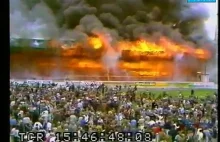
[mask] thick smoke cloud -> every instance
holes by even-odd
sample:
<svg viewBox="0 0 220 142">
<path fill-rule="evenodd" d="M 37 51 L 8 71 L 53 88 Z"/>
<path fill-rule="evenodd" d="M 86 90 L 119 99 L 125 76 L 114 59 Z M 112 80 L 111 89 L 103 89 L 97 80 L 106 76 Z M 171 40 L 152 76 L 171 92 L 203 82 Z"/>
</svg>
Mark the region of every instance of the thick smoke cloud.
<svg viewBox="0 0 220 142">
<path fill-rule="evenodd" d="M 97 29 L 109 29 L 109 31 L 113 30 L 119 36 L 116 38 L 135 39 L 144 36 L 150 36 L 155 33 L 159 33 L 170 38 L 171 39 L 178 42 L 183 42 L 187 40 L 194 40 L 198 39 L 200 41 L 209 39 L 205 35 L 203 21 L 209 17 L 208 12 L 203 5 L 195 4 L 191 5 L 183 2 L 171 0 L 150 0 L 146 1 L 140 0 L 76 0 L 43 0 L 45 1 L 35 0 L 31 1 L 25 0 L 10 0 L 10 4 L 11 36 L 29 37 L 37 37 L 60 38 L 65 35 L 67 31 L 74 31 L 71 38 L 83 37 L 86 35 L 92 34 L 92 30 Z"/>
<path fill-rule="evenodd" d="M 201 4 L 188 4 L 181 0 L 104 0 L 31 0 L 10 0 L 10 33 L 12 37 L 33 38 L 39 37 L 42 38 L 60 38 L 82 40 L 91 35 L 97 35 L 97 33 L 103 33 L 111 36 L 112 40 L 126 39 L 133 40 L 140 38 L 150 38 L 151 40 L 155 40 L 162 36 L 166 36 L 178 43 L 189 44 L 195 47 L 201 46 L 210 41 L 204 29 L 204 22 L 209 16 L 207 9 Z"/>
<path fill-rule="evenodd" d="M 14 37 L 29 38 L 35 38 L 39 37 L 44 38 L 57 38 L 59 34 L 59 32 L 58 28 L 56 24 L 56 19 L 51 12 L 51 10 L 43 3 L 39 3 L 30 9 L 29 10 L 28 6 L 23 3 L 19 0 L 20 1 L 14 0 L 10 0 L 10 36 Z"/>
</svg>

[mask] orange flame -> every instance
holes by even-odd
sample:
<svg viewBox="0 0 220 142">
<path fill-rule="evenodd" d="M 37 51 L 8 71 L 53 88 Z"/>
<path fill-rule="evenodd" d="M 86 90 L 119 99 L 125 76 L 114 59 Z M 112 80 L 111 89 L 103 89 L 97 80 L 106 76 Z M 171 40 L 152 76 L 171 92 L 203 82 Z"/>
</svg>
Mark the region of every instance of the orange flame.
<svg viewBox="0 0 220 142">
<path fill-rule="evenodd" d="M 186 53 L 197 58 L 202 59 L 208 59 L 210 58 L 210 54 L 207 50 L 199 48 L 200 49 L 196 49 L 190 46 L 177 44 L 164 37 L 163 37 L 159 39 L 159 43 L 149 42 L 146 40 L 140 39 L 142 40 L 132 41 L 120 41 L 115 44 L 119 52 L 128 51 L 130 51 L 130 56 L 136 57 L 139 56 L 151 57 L 160 58 L 164 58 L 168 59 L 172 57 L 174 57 L 179 54 L 184 54 Z M 106 47 L 104 47 L 104 41 L 102 40 L 103 36 L 102 38 L 96 37 L 89 37 L 88 40 L 88 45 L 94 49 L 108 48 Z M 74 47 L 74 45 L 69 48 L 70 49 L 66 48 L 64 49 L 70 50 L 71 47 L 77 48 L 79 46 L 77 43 Z M 73 52 L 72 49 L 71 52 Z"/>
<path fill-rule="evenodd" d="M 109 41 L 109 40 L 103 36 L 101 38 L 97 37 L 89 37 L 87 40 L 87 44 L 95 51 L 88 50 L 80 43 L 75 43 L 69 47 L 62 48 L 62 44 L 52 43 L 57 46 L 62 50 L 57 54 L 66 58 L 59 58 L 60 62 L 59 68 L 66 70 L 70 70 L 80 74 L 99 74 L 106 75 L 108 71 L 107 70 L 107 66 L 103 64 L 102 59 L 103 53 L 107 50 L 113 50 L 116 52 L 120 52 L 122 59 L 118 61 L 117 65 L 117 69 L 125 71 L 131 76 L 136 77 L 141 76 L 142 79 L 147 76 L 148 78 L 163 77 L 172 77 L 175 72 L 175 65 L 172 59 L 180 54 L 183 55 L 187 54 L 200 60 L 207 60 L 210 58 L 210 54 L 207 50 L 200 48 L 195 48 L 188 45 L 183 45 L 175 43 L 165 37 L 160 38 L 157 42 L 150 42 L 146 39 L 142 39 L 134 41 L 128 41 L 122 40 L 115 43 L 105 43 Z M 57 60 L 48 59 L 52 57 L 47 55 L 47 53 L 38 53 L 35 52 L 31 53 L 25 53 L 22 58 L 16 55 L 11 55 L 11 64 L 13 67 L 13 61 L 16 66 L 18 61 L 23 62 L 26 67 L 26 61 L 31 59 L 33 61 L 32 65 L 37 66 L 36 68 L 42 72 L 44 70 L 52 70 L 58 66 Z M 187 73 L 191 71 L 197 70 L 198 71 L 201 67 L 201 65 L 196 65 L 189 69 L 189 67 L 182 69 L 181 73 Z M 110 72 L 110 76 L 115 75 L 114 72 Z M 112 53 L 111 56 L 115 54 L 111 52 L 108 54 Z M 39 58 L 38 54 L 43 58 Z M 129 57 L 129 61 L 125 60 Z"/>
<path fill-rule="evenodd" d="M 88 43 L 95 49 L 100 49 L 103 45 L 102 44 L 102 40 L 100 38 L 96 37 L 91 37 L 88 39 Z"/>
</svg>

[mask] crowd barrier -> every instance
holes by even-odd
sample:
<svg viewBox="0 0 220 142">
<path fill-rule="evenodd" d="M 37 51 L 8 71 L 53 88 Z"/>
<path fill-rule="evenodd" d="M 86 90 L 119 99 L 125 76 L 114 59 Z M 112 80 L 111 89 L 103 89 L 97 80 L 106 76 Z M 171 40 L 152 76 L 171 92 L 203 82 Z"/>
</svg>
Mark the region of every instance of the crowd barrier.
<svg viewBox="0 0 220 142">
<path fill-rule="evenodd" d="M 133 86 L 137 86 L 137 88 L 195 88 L 212 89 L 216 89 L 219 87 L 213 82 L 183 82 L 165 81 L 128 81 L 82 81 L 58 80 L 17 80 L 11 79 L 10 81 L 20 82 L 24 82 L 25 81 L 28 83 L 38 82 L 45 83 L 49 83 L 54 82 L 60 84 L 64 84 L 67 82 L 72 82 L 77 84 L 84 83 L 95 83 L 95 82 L 99 83 L 103 83 L 110 86 L 121 85 Z"/>
</svg>

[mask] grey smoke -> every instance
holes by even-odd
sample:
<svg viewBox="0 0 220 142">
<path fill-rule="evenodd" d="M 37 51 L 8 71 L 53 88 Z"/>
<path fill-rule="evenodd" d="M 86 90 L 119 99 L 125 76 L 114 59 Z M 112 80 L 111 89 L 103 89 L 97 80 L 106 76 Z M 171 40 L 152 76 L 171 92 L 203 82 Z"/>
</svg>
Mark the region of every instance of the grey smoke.
<svg viewBox="0 0 220 142">
<path fill-rule="evenodd" d="M 208 9 L 203 5 L 205 4 L 191 4 L 187 3 L 189 4 L 185 4 L 185 9 L 182 10 L 181 14 L 181 18 L 182 20 L 195 19 L 205 19 L 209 18 L 209 16 Z"/>
<path fill-rule="evenodd" d="M 58 36 L 59 31 L 57 26 L 56 25 L 56 20 L 54 16 L 52 15 L 51 11 L 44 3 L 40 3 L 36 5 L 30 10 L 19 0 L 10 0 L 10 35 L 11 37 L 28 38 L 54 38 Z"/>
</svg>

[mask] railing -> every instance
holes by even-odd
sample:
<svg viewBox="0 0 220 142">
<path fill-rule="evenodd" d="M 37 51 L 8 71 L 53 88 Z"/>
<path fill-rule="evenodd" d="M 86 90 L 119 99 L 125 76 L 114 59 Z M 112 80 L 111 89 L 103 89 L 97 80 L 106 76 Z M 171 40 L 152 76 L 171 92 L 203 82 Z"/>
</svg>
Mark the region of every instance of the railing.
<svg viewBox="0 0 220 142">
<path fill-rule="evenodd" d="M 15 76 L 11 76 L 11 80 L 12 78 L 15 79 L 24 80 L 28 79 L 37 80 L 52 80 L 56 81 L 73 80 L 90 81 L 170 81 L 175 80 L 172 77 L 172 76 L 159 77 L 155 76 L 137 76 L 133 77 L 129 76 L 107 76 L 109 75 L 104 76 L 100 76 L 80 75 L 72 75 L 74 76 L 58 77 L 36 77 L 36 78 L 32 76 L 27 76 L 23 77 L 21 76 L 17 77 Z M 192 78 L 191 76 L 191 79 L 187 79 L 187 81 L 200 81 L 195 79 L 197 78 Z"/>
</svg>

